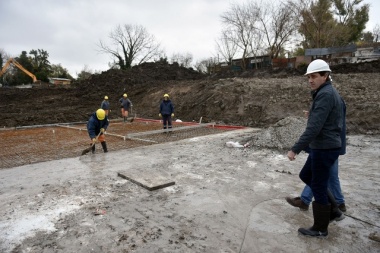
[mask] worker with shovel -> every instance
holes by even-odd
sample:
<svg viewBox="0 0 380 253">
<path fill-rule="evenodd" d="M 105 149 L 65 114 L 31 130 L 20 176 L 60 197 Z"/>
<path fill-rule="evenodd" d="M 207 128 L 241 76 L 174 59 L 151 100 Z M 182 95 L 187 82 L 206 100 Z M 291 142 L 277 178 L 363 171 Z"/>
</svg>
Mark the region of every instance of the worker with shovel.
<svg viewBox="0 0 380 253">
<path fill-rule="evenodd" d="M 106 116 L 108 116 L 110 111 L 110 104 L 108 98 L 108 96 L 105 96 L 104 99 L 101 104 L 100 108 L 104 110 L 106 114 Z"/>
<path fill-rule="evenodd" d="M 87 127 L 88 133 L 92 141 L 91 146 L 92 153 L 95 153 L 95 144 L 98 140 L 101 143 L 104 153 L 108 152 L 104 134 L 109 124 L 109 121 L 104 109 L 99 109 L 94 113 L 92 114 L 87 124 Z"/>
<path fill-rule="evenodd" d="M 124 93 L 122 98 L 119 99 L 120 106 L 121 108 L 121 113 L 124 121 L 125 123 L 127 116 L 128 118 L 129 110 L 130 110 L 132 106 L 132 102 L 127 98 L 127 94 L 125 93 Z"/>
</svg>

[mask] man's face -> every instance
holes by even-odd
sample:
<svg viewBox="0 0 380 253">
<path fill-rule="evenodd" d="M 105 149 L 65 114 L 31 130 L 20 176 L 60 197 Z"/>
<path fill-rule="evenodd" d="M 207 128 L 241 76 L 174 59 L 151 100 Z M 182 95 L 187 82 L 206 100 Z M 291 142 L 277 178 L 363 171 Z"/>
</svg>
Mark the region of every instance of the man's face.
<svg viewBox="0 0 380 253">
<path fill-rule="evenodd" d="M 325 75 L 321 75 L 318 73 L 312 73 L 308 75 L 307 75 L 311 90 L 317 90 L 321 85 L 325 83 L 327 78 L 327 74 Z"/>
</svg>

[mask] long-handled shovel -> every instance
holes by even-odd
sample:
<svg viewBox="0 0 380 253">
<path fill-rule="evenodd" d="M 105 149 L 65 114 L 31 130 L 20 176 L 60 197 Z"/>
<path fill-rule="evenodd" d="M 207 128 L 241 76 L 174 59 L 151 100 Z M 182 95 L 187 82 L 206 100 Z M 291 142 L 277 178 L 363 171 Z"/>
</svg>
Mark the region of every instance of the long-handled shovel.
<svg viewBox="0 0 380 253">
<path fill-rule="evenodd" d="M 84 155 L 91 151 L 92 147 L 96 144 L 95 143 L 94 141 L 90 147 L 83 150 L 81 154 L 82 155 Z M 100 136 L 101 132 L 102 131 L 100 131 L 96 138 L 96 142 L 97 141 L 99 136 Z"/>
<path fill-rule="evenodd" d="M 130 121 L 131 123 L 135 120 L 136 116 L 136 113 L 134 116 Z"/>
<path fill-rule="evenodd" d="M 135 120 L 136 116 L 136 112 L 133 118 L 132 116 L 132 120 L 131 118 L 130 122 L 131 123 Z M 133 114 L 132 107 L 129 109 L 131 110 L 131 114 Z"/>
</svg>

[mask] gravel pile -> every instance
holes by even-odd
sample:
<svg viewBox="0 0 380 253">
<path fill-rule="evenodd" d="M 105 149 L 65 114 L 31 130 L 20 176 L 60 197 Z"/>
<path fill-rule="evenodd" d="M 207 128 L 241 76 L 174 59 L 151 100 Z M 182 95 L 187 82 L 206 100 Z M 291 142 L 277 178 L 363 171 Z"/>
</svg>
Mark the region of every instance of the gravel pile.
<svg viewBox="0 0 380 253">
<path fill-rule="evenodd" d="M 305 129 L 307 121 L 307 118 L 297 117 L 288 117 L 279 121 L 273 125 L 268 128 L 261 131 L 256 134 L 250 139 L 245 141 L 250 143 L 248 144 L 254 147 L 275 149 L 282 150 L 289 150 L 294 144 L 298 139 Z"/>
</svg>

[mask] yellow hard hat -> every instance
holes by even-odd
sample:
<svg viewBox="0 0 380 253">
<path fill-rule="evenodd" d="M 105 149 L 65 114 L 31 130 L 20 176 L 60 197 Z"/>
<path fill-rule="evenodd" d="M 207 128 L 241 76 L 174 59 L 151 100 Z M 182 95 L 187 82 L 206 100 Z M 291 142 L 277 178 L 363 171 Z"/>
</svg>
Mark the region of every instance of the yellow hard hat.
<svg viewBox="0 0 380 253">
<path fill-rule="evenodd" d="M 164 97 L 169 97 L 169 95 L 168 94 L 164 94 Z"/>
<path fill-rule="evenodd" d="M 105 96 L 104 99 L 108 100 L 108 96 Z"/>
<path fill-rule="evenodd" d="M 105 116 L 105 111 L 103 109 L 99 109 L 96 111 L 96 115 L 98 119 L 99 120 L 104 120 Z"/>
<path fill-rule="evenodd" d="M 127 97 L 127 94 L 125 93 L 124 92 L 123 97 Z"/>
</svg>

